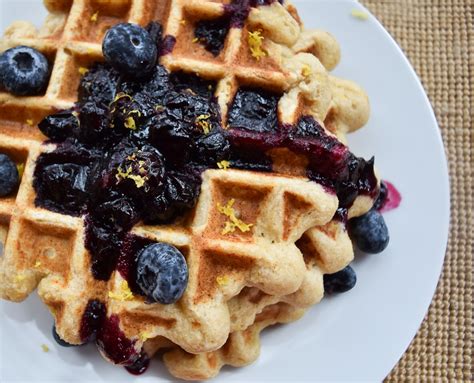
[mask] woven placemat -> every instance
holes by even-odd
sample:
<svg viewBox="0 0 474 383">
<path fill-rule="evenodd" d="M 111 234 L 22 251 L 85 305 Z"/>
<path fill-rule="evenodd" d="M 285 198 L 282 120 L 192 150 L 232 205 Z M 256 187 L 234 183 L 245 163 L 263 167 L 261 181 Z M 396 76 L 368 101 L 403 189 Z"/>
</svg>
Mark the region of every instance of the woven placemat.
<svg viewBox="0 0 474 383">
<path fill-rule="evenodd" d="M 473 238 L 473 164 L 474 128 L 473 124 L 474 102 L 474 54 L 474 0 L 362 0 L 364 4 L 372 11 L 399 43 L 418 73 L 434 107 L 442 133 L 449 162 L 452 207 L 450 237 L 443 273 L 429 311 L 414 340 L 397 365 L 387 378 L 386 382 L 407 382 L 411 381 L 434 382 L 473 382 L 472 360 L 473 298 L 473 259 L 474 255 Z"/>
</svg>

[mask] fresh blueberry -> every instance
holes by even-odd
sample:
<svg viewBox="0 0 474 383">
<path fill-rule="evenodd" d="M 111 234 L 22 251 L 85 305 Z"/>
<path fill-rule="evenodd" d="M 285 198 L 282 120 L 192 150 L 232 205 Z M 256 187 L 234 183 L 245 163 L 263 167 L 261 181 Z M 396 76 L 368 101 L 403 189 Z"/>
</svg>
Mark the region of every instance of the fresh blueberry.
<svg viewBox="0 0 474 383">
<path fill-rule="evenodd" d="M 52 330 L 53 337 L 54 339 L 60 346 L 65 347 L 75 347 L 78 345 L 75 345 L 68 343 L 61 338 L 57 332 L 56 327 L 57 326 L 53 325 Z"/>
<path fill-rule="evenodd" d="M 72 110 L 65 110 L 52 115 L 50 115 L 43 119 L 38 125 L 39 128 L 42 133 L 52 140 L 60 142 L 65 140 L 69 137 L 72 137 L 78 134 L 79 130 L 79 122 L 78 118 L 74 115 Z"/>
<path fill-rule="evenodd" d="M 50 70 L 48 62 L 45 56 L 38 51 L 32 48 L 24 46 L 19 46 L 6 50 L 0 57 L 0 77 L 4 88 L 9 92 L 18 96 L 35 95 L 40 94 L 45 88 L 48 82 Z"/>
<path fill-rule="evenodd" d="M 4 197 L 12 193 L 17 187 L 19 183 L 19 176 L 17 168 L 15 164 L 7 155 L 0 153 L 0 197 Z"/>
<path fill-rule="evenodd" d="M 351 219 L 348 224 L 349 232 L 352 239 L 361 251 L 374 254 L 382 252 L 387 246 L 389 242 L 389 232 L 383 217 L 377 210 L 370 210 L 368 213 L 360 217 Z"/>
<path fill-rule="evenodd" d="M 157 46 L 148 32 L 138 25 L 129 23 L 120 23 L 108 30 L 103 42 L 103 53 L 107 62 L 117 70 L 122 73 L 135 78 L 142 77 L 150 73 L 153 69 L 157 60 Z"/>
<path fill-rule="evenodd" d="M 355 286 L 357 279 L 355 271 L 353 270 L 351 266 L 347 266 L 342 270 L 336 273 L 332 274 L 328 274 L 324 275 L 324 288 L 326 293 L 331 294 L 338 293 L 342 293 L 351 290 Z"/>
<path fill-rule="evenodd" d="M 158 302 L 162 304 L 172 304 L 179 300 L 183 294 L 187 286 L 188 278 L 188 270 L 185 258 L 180 251 L 173 246 L 163 243 L 155 243 L 146 247 L 138 254 L 137 263 L 137 283 L 150 302 Z"/>
</svg>

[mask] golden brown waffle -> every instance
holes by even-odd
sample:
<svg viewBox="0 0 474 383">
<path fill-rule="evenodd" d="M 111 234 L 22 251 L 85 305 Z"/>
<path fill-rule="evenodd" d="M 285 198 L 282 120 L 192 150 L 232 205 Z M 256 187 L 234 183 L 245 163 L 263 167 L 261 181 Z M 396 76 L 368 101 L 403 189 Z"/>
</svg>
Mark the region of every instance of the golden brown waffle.
<svg viewBox="0 0 474 383">
<path fill-rule="evenodd" d="M 96 281 L 90 271 L 90 259 L 84 247 L 84 227 L 82 219 L 58 214 L 35 207 L 32 181 L 36 158 L 43 152 L 53 150 L 55 145 L 41 145 L 44 138 L 35 126 L 44 116 L 58 109 L 68 108 L 75 102 L 81 71 L 103 57 L 100 44 L 106 29 L 117 22 L 128 21 L 144 25 L 153 20 L 161 22 L 167 35 L 175 36 L 177 41 L 172 53 L 161 58 L 167 70 L 192 72 L 218 83 L 216 93 L 225 123 L 228 106 L 240 86 L 250 86 L 280 92 L 279 115 L 283 123 L 294 123 L 302 114 L 310 114 L 342 140 L 347 132 L 360 128 L 368 119 L 369 109 L 366 95 L 355 84 L 329 76 L 328 71 L 339 61 L 339 49 L 334 39 L 324 32 L 304 30 L 291 3 L 283 6 L 278 3 L 253 9 L 243 27 L 231 29 L 222 53 L 216 58 L 193 40 L 194 25 L 200 20 L 216 18 L 224 14 L 223 1 L 80 0 L 68 1 L 45 1 L 50 13 L 44 27 L 39 32 L 27 23 L 17 22 L 9 28 L 0 44 L 0 50 L 19 45 L 31 46 L 43 52 L 54 64 L 50 82 L 44 95 L 20 98 L 0 92 L 0 149 L 25 167 L 19 191 L 15 197 L 0 200 L 0 240 L 5 244 L 0 266 L 0 294 L 5 300 L 22 301 L 37 287 L 39 295 L 54 315 L 58 334 L 69 343 L 80 343 L 81 319 L 88 301 L 95 298 L 107 303 L 107 316 L 118 315 L 121 330 L 140 348 L 145 341 L 163 344 L 173 343 L 189 353 L 213 352 L 223 346 L 232 332 L 231 339 L 238 338 L 248 329 L 254 339 L 266 324 L 292 320 L 323 296 L 322 274 L 339 271 L 352 260 L 352 247 L 342 225 L 332 220 L 338 205 L 337 197 L 305 177 L 305 162 L 285 150 L 273 150 L 274 173 L 265 174 L 233 170 L 209 170 L 204 173 L 201 194 L 190 223 L 167 226 L 136 226 L 132 232 L 140 236 L 173 244 L 186 256 L 189 269 L 189 284 L 183 298 L 174 305 L 145 304 L 143 298 L 124 294 L 122 280 L 117 272 L 108 282 Z M 221 231 L 228 219 L 217 209 L 232 200 L 239 218 L 253 225 L 249 232 L 236 231 L 226 235 Z M 265 55 L 258 59 L 251 54 L 248 35 L 261 30 Z M 349 212 L 350 217 L 365 213 L 374 204 L 370 197 L 360 196 Z M 175 360 L 183 353 L 176 351 L 165 359 L 172 372 L 184 377 L 186 373 L 177 371 Z M 223 363 L 235 364 L 231 356 L 224 358 L 219 356 L 212 373 L 201 372 L 208 377 L 215 374 Z M 312 251 L 313 264 L 307 259 Z M 278 307 L 277 313 L 267 307 Z"/>
</svg>

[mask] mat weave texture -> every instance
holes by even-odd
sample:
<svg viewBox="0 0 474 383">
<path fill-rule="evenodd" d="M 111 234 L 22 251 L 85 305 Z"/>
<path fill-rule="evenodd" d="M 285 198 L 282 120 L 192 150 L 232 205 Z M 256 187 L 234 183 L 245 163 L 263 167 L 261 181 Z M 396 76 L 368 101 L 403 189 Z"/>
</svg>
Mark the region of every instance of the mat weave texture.
<svg viewBox="0 0 474 383">
<path fill-rule="evenodd" d="M 442 276 L 429 311 L 413 342 L 398 364 L 387 378 L 385 382 L 407 382 L 411 381 L 434 382 L 474 382 L 472 362 L 473 350 L 472 344 L 473 316 L 473 259 L 474 255 L 473 236 L 473 152 L 474 134 L 473 118 L 474 108 L 474 0 L 365 0 L 361 2 L 370 9 L 400 44 L 418 73 L 433 105 L 441 130 L 449 162 L 452 204 L 450 238 Z"/>
</svg>

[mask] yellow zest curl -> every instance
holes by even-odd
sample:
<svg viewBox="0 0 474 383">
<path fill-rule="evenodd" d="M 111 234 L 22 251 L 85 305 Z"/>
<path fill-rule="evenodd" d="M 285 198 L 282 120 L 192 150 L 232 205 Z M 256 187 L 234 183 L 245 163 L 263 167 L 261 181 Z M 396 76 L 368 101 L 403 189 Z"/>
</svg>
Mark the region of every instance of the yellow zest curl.
<svg viewBox="0 0 474 383">
<path fill-rule="evenodd" d="M 132 300 L 134 296 L 132 292 L 129 287 L 128 282 L 124 280 L 124 281 L 121 282 L 120 287 L 120 291 L 117 293 L 110 291 L 108 294 L 109 298 L 121 301 L 125 301 Z"/>
<path fill-rule="evenodd" d="M 205 134 L 209 134 L 212 128 L 212 126 L 210 122 L 209 123 L 210 115 L 206 114 L 202 115 L 199 115 L 196 119 L 196 124 L 202 129 Z"/>
<path fill-rule="evenodd" d="M 248 232 L 254 224 L 247 224 L 238 218 L 236 216 L 233 206 L 236 200 L 232 199 L 224 206 L 220 204 L 217 205 L 219 212 L 229 218 L 229 221 L 226 222 L 223 231 L 222 229 L 222 234 L 225 235 L 232 232 L 235 232 L 236 227 L 242 232 Z"/>
<path fill-rule="evenodd" d="M 260 29 L 254 32 L 248 32 L 248 43 L 251 54 L 257 61 L 266 56 L 267 56 L 267 54 L 262 48 L 264 37 L 262 34 L 263 31 Z"/>
<path fill-rule="evenodd" d="M 226 170 L 230 167 L 230 162 L 225 160 L 218 162 L 217 165 L 219 169 Z"/>
<path fill-rule="evenodd" d="M 91 16 L 90 20 L 93 22 L 97 22 L 99 14 L 99 11 L 97 11 Z"/>
<path fill-rule="evenodd" d="M 24 172 L 25 166 L 25 164 L 24 163 L 20 163 L 16 165 L 16 166 L 20 180 L 22 177 Z"/>
<path fill-rule="evenodd" d="M 42 351 L 46 353 L 50 351 L 49 347 L 47 345 L 43 344 L 41 345 Z"/>
<path fill-rule="evenodd" d="M 89 69 L 88 69 L 84 67 L 79 67 L 78 71 L 82 76 L 89 72 Z"/>
<path fill-rule="evenodd" d="M 39 268 L 41 265 L 42 264 L 41 261 L 37 260 L 35 263 L 34 268 Z"/>
<path fill-rule="evenodd" d="M 366 12 L 357 9 L 353 9 L 351 12 L 351 14 L 353 17 L 358 19 L 364 21 L 368 20 L 369 16 Z"/>
<path fill-rule="evenodd" d="M 34 125 L 34 121 L 31 119 L 27 119 L 26 122 L 27 125 L 32 126 Z"/>
<path fill-rule="evenodd" d="M 216 279 L 216 283 L 217 281 L 218 285 L 223 286 L 227 285 L 229 282 L 229 277 L 225 275 L 226 276 L 218 276 Z"/>
</svg>

